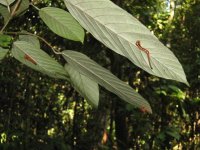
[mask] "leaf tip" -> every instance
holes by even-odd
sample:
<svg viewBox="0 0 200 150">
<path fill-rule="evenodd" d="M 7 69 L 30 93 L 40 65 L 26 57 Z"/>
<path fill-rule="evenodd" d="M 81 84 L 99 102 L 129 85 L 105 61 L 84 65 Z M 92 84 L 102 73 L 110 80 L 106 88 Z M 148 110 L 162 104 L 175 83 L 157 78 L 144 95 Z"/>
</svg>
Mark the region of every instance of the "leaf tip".
<svg viewBox="0 0 200 150">
<path fill-rule="evenodd" d="M 84 45 L 84 40 L 85 39 L 81 40 L 81 44 Z"/>
<path fill-rule="evenodd" d="M 190 85 L 188 81 L 186 81 L 185 83 L 189 88 L 190 86 Z"/>
<path fill-rule="evenodd" d="M 139 107 L 140 112 L 142 112 L 144 114 L 149 113 L 147 114 L 152 114 L 152 109 L 151 108 L 149 109 L 150 108 L 146 109 L 145 107 L 141 107 L 140 109 Z"/>
</svg>

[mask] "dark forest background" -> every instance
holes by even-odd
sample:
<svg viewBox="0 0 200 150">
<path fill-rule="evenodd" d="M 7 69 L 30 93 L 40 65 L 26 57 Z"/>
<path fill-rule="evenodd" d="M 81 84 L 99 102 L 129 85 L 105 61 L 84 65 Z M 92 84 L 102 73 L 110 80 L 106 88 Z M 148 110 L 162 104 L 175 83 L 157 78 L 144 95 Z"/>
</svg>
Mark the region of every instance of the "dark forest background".
<svg viewBox="0 0 200 150">
<path fill-rule="evenodd" d="M 155 150 L 166 150 L 170 149 L 179 150 L 200 150 L 200 0 L 147 0 L 143 1 L 139 0 L 112 0 L 118 5 L 140 20 L 144 24 L 166 45 L 172 50 L 182 64 L 191 87 L 177 82 L 163 79 L 150 75 L 132 64 L 125 58 L 116 54 L 109 50 L 96 40 L 89 34 L 86 35 L 84 44 L 67 40 L 60 37 L 51 32 L 38 16 L 37 10 L 30 6 L 28 11 L 11 21 L 6 30 L 12 31 L 23 30 L 38 34 L 54 45 L 63 49 L 74 49 L 86 54 L 103 66 L 109 69 L 114 74 L 131 86 L 150 102 L 154 114 L 148 114 L 141 110 L 135 108 L 102 88 L 100 90 L 101 96 L 100 105 L 97 109 L 93 108 L 66 82 L 62 80 L 56 80 L 33 70 L 20 63 L 14 59 L 8 54 L 0 63 L 0 149 L 5 150 L 19 149 L 30 150 L 68 150 L 72 149 L 81 150 L 112 150 L 140 149 Z M 32 3 L 40 8 L 47 6 L 53 6 L 66 9 L 62 0 L 33 0 Z M 55 57 L 62 62 L 63 60 L 58 56 L 54 56 L 51 50 L 43 44 L 42 47 L 46 52 Z M 2 16 L 0 22 L 0 27 L 4 26 Z"/>
</svg>

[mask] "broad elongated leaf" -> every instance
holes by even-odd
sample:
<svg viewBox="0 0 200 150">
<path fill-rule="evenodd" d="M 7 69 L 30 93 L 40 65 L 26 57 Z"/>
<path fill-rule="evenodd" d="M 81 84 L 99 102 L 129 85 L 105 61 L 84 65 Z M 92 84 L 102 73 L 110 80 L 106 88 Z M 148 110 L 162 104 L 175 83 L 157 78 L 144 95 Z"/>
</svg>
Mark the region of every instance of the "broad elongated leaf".
<svg viewBox="0 0 200 150">
<path fill-rule="evenodd" d="M 29 0 L 21 0 L 21 2 L 17 10 L 16 11 L 15 16 L 16 14 L 16 16 L 21 14 L 26 10 L 29 8 L 29 4 L 30 4 Z M 13 10 L 14 5 L 12 8 Z"/>
<path fill-rule="evenodd" d="M 5 48 L 6 47 L 7 47 L 11 44 L 12 38 L 11 36 L 7 35 L 0 34 L 0 46 Z"/>
<path fill-rule="evenodd" d="M 50 76 L 50 77 L 62 79 L 67 79 L 68 81 L 68 76 L 63 66 L 62 66 L 55 60 L 46 53 L 40 49 L 36 47 L 33 46 L 32 43 L 29 43 L 25 41 L 15 41 L 13 45 L 12 51 L 11 51 L 13 56 L 18 60 L 24 64 L 34 69 Z"/>
<path fill-rule="evenodd" d="M 8 6 L 14 2 L 16 0 L 0 0 L 0 4 L 7 6 Z"/>
<path fill-rule="evenodd" d="M 81 74 L 79 73 L 81 72 L 76 71 L 76 67 L 75 69 L 71 64 L 67 64 L 65 65 L 65 69 L 68 73 L 70 78 L 70 81 L 72 85 L 86 100 L 91 104 L 96 107 L 98 106 L 99 100 L 99 89 L 98 84 L 86 76 Z"/>
<path fill-rule="evenodd" d="M 142 108 L 143 108 L 149 112 L 151 113 L 152 111 L 150 106 L 148 102 L 136 92 L 128 85 L 119 79 L 107 70 L 104 68 L 100 66 L 95 62 L 89 58 L 85 55 L 81 53 L 73 51 L 67 50 L 69 51 L 63 51 L 62 54 L 69 64 L 73 65 L 80 73 L 89 77 L 104 87 L 108 90 L 114 93 L 124 100 L 132 104 L 137 107 Z"/>
<path fill-rule="evenodd" d="M 15 13 L 15 16 L 19 15 L 24 12 L 24 11 L 28 9 L 29 5 L 29 0 L 22 0 L 20 4 Z M 4 23 L 7 22 L 7 21 L 9 18 L 11 14 L 10 13 L 8 10 L 8 8 L 2 5 L 0 5 L 0 13 L 4 18 Z M 15 5 L 12 5 L 11 7 L 11 11 L 14 9 Z"/>
<path fill-rule="evenodd" d="M 4 58 L 8 51 L 8 49 L 5 49 L 0 47 L 0 61 Z"/>
<path fill-rule="evenodd" d="M 39 12 L 39 14 L 42 19 L 49 28 L 55 33 L 62 37 L 72 40 L 76 41 L 80 41 L 83 42 L 84 38 L 84 31 L 82 27 L 79 24 L 71 15 L 71 14 L 61 9 L 53 7 L 44 7 L 46 8 L 42 8 Z"/>
<path fill-rule="evenodd" d="M 180 131 L 174 130 L 172 128 L 172 131 L 168 130 L 170 131 L 166 131 L 166 135 L 167 134 L 178 140 L 179 140 L 181 136 L 180 133 L 179 135 Z"/>
<path fill-rule="evenodd" d="M 168 79 L 172 79 L 188 84 L 185 74 L 181 65 L 178 60 L 172 52 L 160 42 L 144 25 L 135 18 L 109 0 L 65 0 L 65 4 L 70 12 L 85 29 L 91 33 L 94 37 L 100 41 L 105 45 L 117 53 L 122 55 L 126 57 L 136 65 L 151 74 Z M 149 53 L 149 55 L 146 54 Z"/>
<path fill-rule="evenodd" d="M 10 14 L 7 7 L 4 6 L 0 4 L 0 16 L 1 14 L 4 19 L 4 23 L 7 22 L 8 18 L 9 18 Z"/>
<path fill-rule="evenodd" d="M 25 41 L 29 43 L 34 45 L 34 47 L 39 48 L 40 48 L 40 43 L 38 39 L 38 38 L 35 37 L 30 35 L 19 35 L 19 40 L 21 41 Z"/>
</svg>

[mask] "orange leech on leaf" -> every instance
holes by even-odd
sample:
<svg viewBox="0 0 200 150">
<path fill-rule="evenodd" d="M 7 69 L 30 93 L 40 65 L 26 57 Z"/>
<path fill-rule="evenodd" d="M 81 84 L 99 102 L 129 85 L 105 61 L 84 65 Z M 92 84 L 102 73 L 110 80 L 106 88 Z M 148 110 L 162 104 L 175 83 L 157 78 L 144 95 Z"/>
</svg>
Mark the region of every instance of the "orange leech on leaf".
<svg viewBox="0 0 200 150">
<path fill-rule="evenodd" d="M 140 50 L 145 52 L 147 56 L 150 68 L 153 69 L 150 61 L 150 54 L 149 50 L 146 49 L 142 47 L 139 40 L 137 40 L 136 43 L 136 45 L 139 49 Z"/>
<path fill-rule="evenodd" d="M 25 59 L 34 64 L 34 65 L 38 65 L 37 64 L 29 55 L 25 54 L 24 56 L 24 60 Z"/>
</svg>

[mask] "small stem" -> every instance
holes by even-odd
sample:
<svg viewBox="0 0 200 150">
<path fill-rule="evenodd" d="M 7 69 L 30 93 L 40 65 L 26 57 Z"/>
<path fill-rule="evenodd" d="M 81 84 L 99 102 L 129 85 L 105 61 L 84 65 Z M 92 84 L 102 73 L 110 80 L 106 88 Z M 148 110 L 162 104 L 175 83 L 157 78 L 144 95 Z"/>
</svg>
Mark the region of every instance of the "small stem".
<svg viewBox="0 0 200 150">
<path fill-rule="evenodd" d="M 8 5 L 7 8 L 10 14 L 11 9 L 10 11 L 10 5 Z"/>
<path fill-rule="evenodd" d="M 21 1 L 22 0 L 18 0 L 15 5 L 7 21 L 3 27 L 2 28 L 0 32 L 1 33 L 2 33 L 9 23 L 10 21 L 13 17 L 14 16 L 17 9 Z"/>
<path fill-rule="evenodd" d="M 62 53 L 60 52 L 52 46 L 50 46 L 52 45 L 43 38 L 35 34 L 30 33 L 26 32 L 2 32 L 6 34 L 17 35 L 29 35 L 37 37 L 38 39 L 42 41 L 53 50 L 54 53 L 59 55 Z"/>
<path fill-rule="evenodd" d="M 39 11 L 40 9 L 36 6 L 34 4 L 30 3 L 30 5 L 34 7 L 35 9 Z"/>
</svg>

